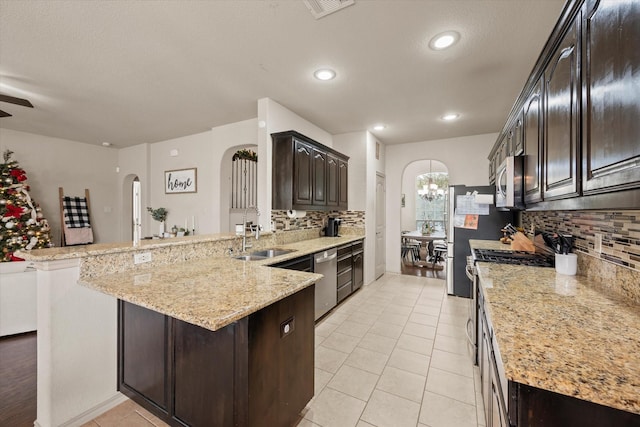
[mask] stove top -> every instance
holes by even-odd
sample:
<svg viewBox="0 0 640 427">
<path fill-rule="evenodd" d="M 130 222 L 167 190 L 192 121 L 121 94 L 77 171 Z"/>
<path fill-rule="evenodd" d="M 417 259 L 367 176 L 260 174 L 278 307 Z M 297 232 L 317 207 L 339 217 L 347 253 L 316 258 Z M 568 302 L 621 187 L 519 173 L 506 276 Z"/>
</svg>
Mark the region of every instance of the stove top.
<svg viewBox="0 0 640 427">
<path fill-rule="evenodd" d="M 473 257 L 475 261 L 492 262 L 506 264 L 546 267 L 554 267 L 554 259 L 539 253 L 532 253 L 524 251 L 496 250 L 490 249 L 474 249 L 474 255 Z"/>
</svg>

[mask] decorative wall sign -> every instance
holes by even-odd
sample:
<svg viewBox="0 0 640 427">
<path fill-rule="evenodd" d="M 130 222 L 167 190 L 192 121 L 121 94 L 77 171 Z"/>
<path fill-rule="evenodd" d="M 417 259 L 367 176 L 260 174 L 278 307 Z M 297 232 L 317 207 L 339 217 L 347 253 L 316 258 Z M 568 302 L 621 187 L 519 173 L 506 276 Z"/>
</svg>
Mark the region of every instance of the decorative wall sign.
<svg viewBox="0 0 640 427">
<path fill-rule="evenodd" d="M 165 194 L 184 193 L 197 193 L 197 168 L 192 168 L 190 169 L 186 169 L 166 171 L 164 180 L 165 188 Z"/>
</svg>

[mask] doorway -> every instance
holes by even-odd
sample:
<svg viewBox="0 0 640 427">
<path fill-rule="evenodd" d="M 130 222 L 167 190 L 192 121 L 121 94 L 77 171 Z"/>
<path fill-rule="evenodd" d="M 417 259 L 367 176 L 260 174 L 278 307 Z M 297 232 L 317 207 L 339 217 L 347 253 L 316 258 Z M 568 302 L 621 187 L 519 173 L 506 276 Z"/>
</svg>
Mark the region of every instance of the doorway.
<svg viewBox="0 0 640 427">
<path fill-rule="evenodd" d="M 440 251 L 441 247 L 446 247 L 446 234 L 448 182 L 448 169 L 446 165 L 434 159 L 426 159 L 412 162 L 406 166 L 402 176 L 401 223 L 401 273 L 409 275 L 446 279 L 444 251 Z"/>
</svg>

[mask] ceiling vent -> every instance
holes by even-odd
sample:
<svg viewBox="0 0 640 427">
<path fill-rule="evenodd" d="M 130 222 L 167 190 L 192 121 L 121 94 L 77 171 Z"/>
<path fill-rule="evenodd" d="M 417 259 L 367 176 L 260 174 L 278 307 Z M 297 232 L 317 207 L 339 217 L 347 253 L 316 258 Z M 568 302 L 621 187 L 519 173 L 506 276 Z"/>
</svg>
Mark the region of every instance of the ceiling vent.
<svg viewBox="0 0 640 427">
<path fill-rule="evenodd" d="M 302 0 L 315 18 L 318 19 L 352 5 L 355 3 L 355 0 Z"/>
</svg>

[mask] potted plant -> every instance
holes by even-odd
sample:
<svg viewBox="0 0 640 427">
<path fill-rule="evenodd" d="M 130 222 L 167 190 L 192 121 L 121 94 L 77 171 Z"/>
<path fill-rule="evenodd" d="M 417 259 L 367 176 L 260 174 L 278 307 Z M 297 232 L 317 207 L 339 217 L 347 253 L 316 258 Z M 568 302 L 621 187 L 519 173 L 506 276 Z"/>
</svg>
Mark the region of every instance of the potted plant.
<svg viewBox="0 0 640 427">
<path fill-rule="evenodd" d="M 154 209 L 151 207 L 147 207 L 147 210 L 151 215 L 153 219 L 160 222 L 159 231 L 159 237 L 163 238 L 165 229 L 165 221 L 168 214 L 168 210 L 164 208 L 160 208 Z"/>
</svg>

